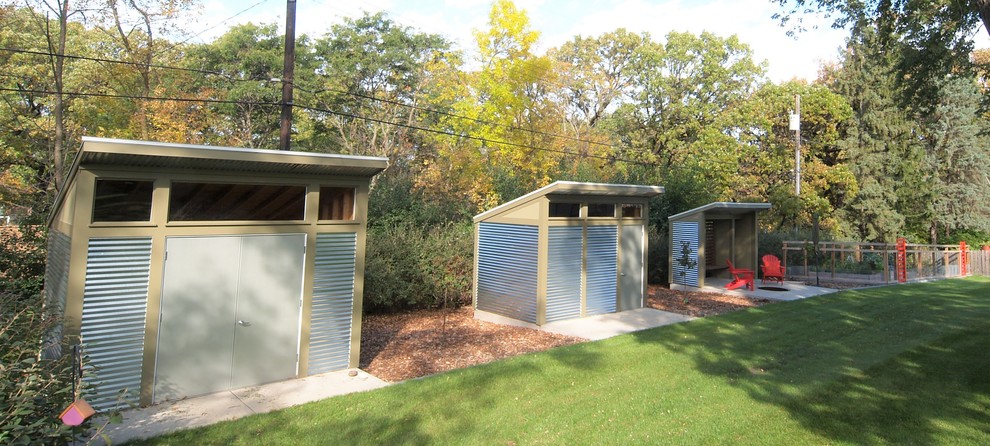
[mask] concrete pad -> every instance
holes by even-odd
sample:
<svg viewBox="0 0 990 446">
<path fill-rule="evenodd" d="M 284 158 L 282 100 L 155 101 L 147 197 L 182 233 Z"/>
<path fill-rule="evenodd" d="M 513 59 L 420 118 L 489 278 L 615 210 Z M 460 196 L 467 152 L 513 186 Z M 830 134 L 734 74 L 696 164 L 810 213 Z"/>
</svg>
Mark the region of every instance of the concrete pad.
<svg viewBox="0 0 990 446">
<path fill-rule="evenodd" d="M 385 387 L 387 383 L 363 371 L 351 369 L 239 389 L 159 404 L 145 408 L 123 411 L 123 422 L 119 424 L 110 424 L 104 432 L 114 444 L 135 439 L 147 438 L 178 430 L 204 426 L 257 413 L 263 413 L 340 395 Z M 102 425 L 102 420 L 96 419 L 93 426 Z M 98 439 L 92 444 L 103 444 L 102 439 Z M 356 376 L 349 376 L 350 371 L 356 371 Z"/>
<path fill-rule="evenodd" d="M 594 340 L 600 340 L 623 334 L 686 321 L 693 320 L 693 317 L 649 308 L 642 308 L 620 312 L 548 323 L 541 327 L 542 330 L 554 333 Z"/>
<path fill-rule="evenodd" d="M 701 288 L 672 284 L 670 289 L 685 291 L 696 291 L 740 296 L 751 298 L 761 298 L 774 300 L 789 301 L 833 293 L 840 290 L 820 287 L 810 286 L 802 282 L 785 281 L 783 285 L 771 282 L 764 284 L 757 278 L 754 292 L 743 288 L 728 291 L 725 287 L 732 279 L 714 278 L 705 278 L 705 286 Z M 761 289 L 761 287 L 770 287 L 787 289 L 785 291 L 774 291 Z"/>
</svg>

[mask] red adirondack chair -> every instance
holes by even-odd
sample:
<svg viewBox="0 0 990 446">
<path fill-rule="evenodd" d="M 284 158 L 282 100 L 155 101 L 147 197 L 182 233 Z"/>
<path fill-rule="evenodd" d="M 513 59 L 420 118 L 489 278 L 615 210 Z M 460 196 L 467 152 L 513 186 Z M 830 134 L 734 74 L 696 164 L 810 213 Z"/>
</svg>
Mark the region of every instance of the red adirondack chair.
<svg viewBox="0 0 990 446">
<path fill-rule="evenodd" d="M 754 283 L 755 275 L 754 271 L 747 269 L 735 268 L 730 260 L 727 259 L 728 269 L 730 273 L 733 277 L 733 281 L 729 283 L 726 287 L 727 290 L 733 290 L 744 286 L 751 291 L 755 291 L 755 287 Z"/>
<path fill-rule="evenodd" d="M 778 282 L 783 286 L 783 282 L 785 273 L 785 267 L 781 265 L 781 262 L 779 258 L 772 254 L 767 254 L 762 257 L 762 262 L 761 266 L 763 283 L 765 284 L 767 280 Z"/>
</svg>

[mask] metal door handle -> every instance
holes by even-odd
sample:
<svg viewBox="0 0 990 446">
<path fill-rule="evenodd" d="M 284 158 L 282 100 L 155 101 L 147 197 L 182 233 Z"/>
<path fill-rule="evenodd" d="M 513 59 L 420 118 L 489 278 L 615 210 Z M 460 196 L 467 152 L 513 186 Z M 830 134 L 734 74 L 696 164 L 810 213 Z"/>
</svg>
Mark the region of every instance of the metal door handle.
<svg viewBox="0 0 990 446">
<path fill-rule="evenodd" d="M 244 326 L 246 327 L 251 325 L 252 324 L 248 321 L 240 320 L 236 322 L 239 325 Z"/>
</svg>

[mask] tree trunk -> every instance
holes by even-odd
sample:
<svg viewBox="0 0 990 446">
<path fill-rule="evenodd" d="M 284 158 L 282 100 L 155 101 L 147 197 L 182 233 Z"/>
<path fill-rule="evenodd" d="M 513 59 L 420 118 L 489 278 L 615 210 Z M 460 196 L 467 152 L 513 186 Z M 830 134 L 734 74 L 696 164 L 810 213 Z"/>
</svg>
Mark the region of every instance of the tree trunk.
<svg viewBox="0 0 990 446">
<path fill-rule="evenodd" d="M 59 10 L 58 14 L 59 28 L 58 40 L 53 62 L 53 74 L 55 86 L 55 106 L 54 110 L 55 130 L 52 155 L 53 159 L 55 189 L 57 193 L 62 190 L 65 178 L 64 171 L 65 120 L 65 108 L 63 92 L 64 86 L 63 82 L 64 58 L 67 30 L 67 21 L 69 6 L 69 0 L 65 0 L 58 3 Z M 47 35 L 50 49 L 52 45 L 50 31 Z"/>
<path fill-rule="evenodd" d="M 990 0 L 977 0 L 974 2 L 977 9 L 979 15 L 984 25 L 986 31 L 990 34 Z"/>
</svg>

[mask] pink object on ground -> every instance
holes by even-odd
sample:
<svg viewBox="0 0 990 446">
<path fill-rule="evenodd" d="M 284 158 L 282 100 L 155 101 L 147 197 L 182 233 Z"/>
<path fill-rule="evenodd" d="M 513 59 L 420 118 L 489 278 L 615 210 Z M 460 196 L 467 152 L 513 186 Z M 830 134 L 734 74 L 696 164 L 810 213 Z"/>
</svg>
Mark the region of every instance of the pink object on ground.
<svg viewBox="0 0 990 446">
<path fill-rule="evenodd" d="M 95 413 L 95 410 L 85 401 L 80 399 L 75 401 L 63 411 L 60 417 L 64 424 L 71 426 L 78 426 Z"/>
</svg>

